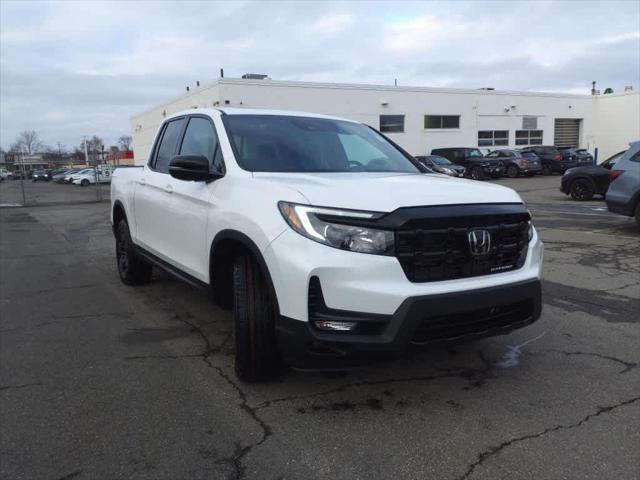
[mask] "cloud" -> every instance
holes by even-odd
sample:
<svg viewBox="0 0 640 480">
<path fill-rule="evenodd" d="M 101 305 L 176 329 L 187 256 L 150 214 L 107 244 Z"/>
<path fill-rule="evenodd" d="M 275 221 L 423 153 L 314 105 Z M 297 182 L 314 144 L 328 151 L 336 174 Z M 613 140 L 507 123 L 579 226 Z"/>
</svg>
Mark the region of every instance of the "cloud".
<svg viewBox="0 0 640 480">
<path fill-rule="evenodd" d="M 639 2 L 443 2 L 218 2 L 174 2 L 150 1 L 125 2 L 0 2 L 0 144 L 6 148 L 22 129 L 37 129 L 48 143 L 78 144 L 83 135 L 98 134 L 113 144 L 118 136 L 129 131 L 131 115 L 181 94 L 185 86 L 212 80 L 223 67 L 227 76 L 238 76 L 248 72 L 265 73 L 276 79 L 392 84 L 396 77 L 400 84 L 472 88 L 487 86 L 513 90 L 588 92 L 594 78 L 600 87 L 621 90 L 623 85 L 633 84 L 638 88 L 640 73 Z"/>
</svg>

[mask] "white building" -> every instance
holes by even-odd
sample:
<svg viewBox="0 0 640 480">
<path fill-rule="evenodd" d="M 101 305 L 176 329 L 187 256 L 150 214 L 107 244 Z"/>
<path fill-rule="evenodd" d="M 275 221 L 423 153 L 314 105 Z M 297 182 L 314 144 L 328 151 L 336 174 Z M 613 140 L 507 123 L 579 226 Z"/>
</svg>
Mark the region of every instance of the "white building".
<svg viewBox="0 0 640 480">
<path fill-rule="evenodd" d="M 133 140 L 136 164 L 145 164 L 156 131 L 164 117 L 183 109 L 223 106 L 295 110 L 333 115 L 364 122 L 379 129 L 412 154 L 428 154 L 432 148 L 476 146 L 490 148 L 516 147 L 536 144 L 583 147 L 594 153 L 597 148 L 599 161 L 625 148 L 630 141 L 640 139 L 640 91 L 603 95 L 586 95 L 484 90 L 476 90 L 284 81 L 257 79 L 220 78 L 210 84 L 194 88 L 177 98 L 132 117 Z"/>
</svg>

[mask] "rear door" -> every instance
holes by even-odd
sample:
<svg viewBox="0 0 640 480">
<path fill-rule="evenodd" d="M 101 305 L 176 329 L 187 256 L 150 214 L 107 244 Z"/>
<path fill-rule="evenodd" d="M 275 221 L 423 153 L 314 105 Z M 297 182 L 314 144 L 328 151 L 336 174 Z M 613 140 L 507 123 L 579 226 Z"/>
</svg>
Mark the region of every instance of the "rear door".
<svg viewBox="0 0 640 480">
<path fill-rule="evenodd" d="M 170 245 L 172 263 L 181 270 L 204 282 L 208 281 L 209 255 L 209 245 L 207 245 L 207 228 L 210 209 L 215 209 L 217 200 L 216 193 L 224 178 L 211 182 L 182 180 L 170 177 L 169 181 L 172 188 L 171 208 L 166 219 L 172 228 L 167 233 L 167 239 Z M 178 155 L 201 155 L 208 159 L 211 171 L 224 173 L 224 164 L 214 122 L 210 117 L 203 115 L 193 115 L 188 117 L 188 122 L 182 139 L 178 148 Z"/>
<path fill-rule="evenodd" d="M 167 262 L 170 257 L 172 249 L 170 239 L 170 233 L 173 227 L 167 219 L 175 216 L 171 211 L 172 185 L 171 178 L 168 172 L 169 163 L 176 153 L 180 139 L 186 123 L 186 117 L 179 117 L 167 121 L 163 126 L 154 146 L 149 163 L 145 166 L 136 186 L 134 200 L 134 206 L 136 225 L 135 237 L 136 243 Z"/>
</svg>

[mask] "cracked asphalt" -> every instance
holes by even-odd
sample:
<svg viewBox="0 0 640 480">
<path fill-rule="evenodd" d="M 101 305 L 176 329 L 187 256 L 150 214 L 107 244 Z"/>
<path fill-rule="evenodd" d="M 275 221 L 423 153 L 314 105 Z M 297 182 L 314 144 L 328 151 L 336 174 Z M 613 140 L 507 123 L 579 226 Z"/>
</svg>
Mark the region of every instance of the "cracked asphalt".
<svg viewBox="0 0 640 480">
<path fill-rule="evenodd" d="M 640 479 L 640 235 L 631 219 L 610 215 L 601 200 L 573 203 L 558 191 L 559 176 L 498 181 L 522 192 L 545 244 L 544 310 L 539 322 L 505 336 L 429 351 L 393 362 L 342 373 L 287 372 L 273 382 L 254 385 L 240 384 L 234 376 L 231 314 L 214 307 L 207 294 L 159 273 L 149 286 L 130 288 L 118 282 L 106 203 L 0 208 L 0 479 L 368 479 Z M 53 198 L 55 185 L 41 184 L 42 198 Z"/>
</svg>

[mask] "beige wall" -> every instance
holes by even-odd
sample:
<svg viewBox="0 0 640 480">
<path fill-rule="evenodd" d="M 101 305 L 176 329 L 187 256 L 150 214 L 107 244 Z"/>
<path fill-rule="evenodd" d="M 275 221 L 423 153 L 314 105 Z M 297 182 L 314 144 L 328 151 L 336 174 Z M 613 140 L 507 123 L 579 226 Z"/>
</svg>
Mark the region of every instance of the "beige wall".
<svg viewBox="0 0 640 480">
<path fill-rule="evenodd" d="M 631 141 L 640 140 L 640 91 L 605 95 L 600 95 L 595 98 L 595 106 L 597 122 L 596 131 L 596 143 L 598 147 L 598 162 L 602 162 L 612 155 L 626 148 Z"/>
<path fill-rule="evenodd" d="M 488 91 L 339 84 L 266 80 L 249 80 L 224 78 L 202 87 L 197 88 L 175 99 L 133 117 L 132 126 L 136 164 L 145 164 L 158 127 L 166 115 L 190 108 L 222 106 L 276 109 L 305 111 L 345 117 L 379 127 L 379 114 L 405 114 L 405 132 L 387 134 L 412 154 L 426 154 L 433 148 L 449 146 L 477 146 L 477 130 L 509 130 L 509 146 L 515 146 L 515 131 L 522 129 L 522 116 L 538 116 L 538 129 L 543 130 L 543 144 L 554 144 L 554 119 L 559 118 L 581 118 L 580 146 L 592 152 L 598 147 L 600 160 L 621 149 L 630 141 L 638 137 L 640 93 L 601 96 Z M 448 130 L 424 130 L 424 114 L 461 115 L 460 128 Z"/>
</svg>

